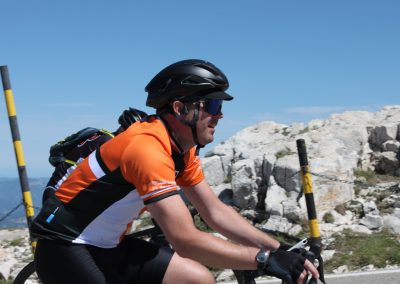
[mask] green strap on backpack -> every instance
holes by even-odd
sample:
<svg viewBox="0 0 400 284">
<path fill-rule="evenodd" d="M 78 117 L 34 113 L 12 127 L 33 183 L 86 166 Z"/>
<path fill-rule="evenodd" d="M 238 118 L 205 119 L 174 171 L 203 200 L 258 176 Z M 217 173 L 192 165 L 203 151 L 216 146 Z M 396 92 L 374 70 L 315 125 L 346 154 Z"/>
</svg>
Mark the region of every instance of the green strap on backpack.
<svg viewBox="0 0 400 284">
<path fill-rule="evenodd" d="M 50 147 L 50 152 L 49 161 L 51 165 L 55 167 L 62 162 L 66 162 L 74 165 L 77 161 L 71 161 L 65 158 L 67 154 L 81 143 L 95 135 L 102 134 L 107 134 L 114 138 L 114 135 L 109 131 L 105 129 L 100 129 L 91 127 L 87 127 L 77 132 L 72 134 L 60 141 Z"/>
</svg>

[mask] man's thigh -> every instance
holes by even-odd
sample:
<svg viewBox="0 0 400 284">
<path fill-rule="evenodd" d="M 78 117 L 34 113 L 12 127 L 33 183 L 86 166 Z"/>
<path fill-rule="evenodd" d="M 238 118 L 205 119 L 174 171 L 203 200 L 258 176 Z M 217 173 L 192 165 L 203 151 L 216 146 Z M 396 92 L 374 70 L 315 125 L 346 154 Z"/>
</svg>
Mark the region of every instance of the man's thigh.
<svg viewBox="0 0 400 284">
<path fill-rule="evenodd" d="M 128 237 L 120 244 L 120 248 L 123 253 L 119 268 L 120 272 L 127 283 L 162 283 L 162 281 L 172 258 L 175 252 L 168 246 L 161 246 L 145 241 L 138 239 Z"/>
</svg>

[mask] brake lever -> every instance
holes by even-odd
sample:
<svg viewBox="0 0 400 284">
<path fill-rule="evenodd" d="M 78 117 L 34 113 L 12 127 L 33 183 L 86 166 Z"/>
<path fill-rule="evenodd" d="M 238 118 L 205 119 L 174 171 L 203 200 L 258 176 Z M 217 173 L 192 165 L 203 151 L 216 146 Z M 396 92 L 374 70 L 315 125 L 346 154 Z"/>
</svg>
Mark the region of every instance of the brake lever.
<svg viewBox="0 0 400 284">
<path fill-rule="evenodd" d="M 305 254 L 305 258 L 307 259 L 316 267 L 319 274 L 319 280 L 324 284 L 326 284 L 324 276 L 324 263 L 322 257 L 319 252 L 320 252 L 320 248 L 317 246 L 311 246 L 309 252 L 308 250 Z M 306 281 L 303 283 L 312 284 L 316 284 L 318 283 L 317 279 L 314 278 L 310 278 L 308 282 Z"/>
<path fill-rule="evenodd" d="M 318 259 L 319 265 L 317 269 L 319 273 L 320 276 L 319 279 L 323 284 L 326 284 L 324 277 L 323 262 L 322 258 L 320 256 Z M 310 278 L 307 283 L 307 279 L 305 279 L 304 284 L 317 284 L 318 282 L 318 280 L 314 278 Z"/>
<path fill-rule="evenodd" d="M 324 276 L 324 265 L 322 257 L 319 255 L 317 259 L 319 263 L 319 264 L 317 268 L 318 271 L 320 276 L 319 278 L 322 283 L 326 284 Z"/>
<path fill-rule="evenodd" d="M 300 249 L 305 248 L 305 247 L 308 243 L 308 238 L 305 238 L 288 249 L 287 251 L 291 251 L 295 249 Z"/>
</svg>

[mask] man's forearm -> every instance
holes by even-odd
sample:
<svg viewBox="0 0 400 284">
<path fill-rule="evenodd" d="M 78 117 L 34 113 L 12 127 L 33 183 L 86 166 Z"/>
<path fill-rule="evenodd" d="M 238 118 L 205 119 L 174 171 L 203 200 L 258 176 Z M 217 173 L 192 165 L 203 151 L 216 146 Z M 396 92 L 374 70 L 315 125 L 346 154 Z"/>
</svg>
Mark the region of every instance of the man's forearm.
<svg viewBox="0 0 400 284">
<path fill-rule="evenodd" d="M 261 248 L 272 249 L 276 249 L 280 246 L 279 242 L 264 232 L 256 228 L 245 219 L 238 213 L 230 207 L 223 205 L 219 209 L 214 212 L 214 214 L 210 214 L 208 220 L 206 220 L 207 224 L 215 230 L 231 240 L 239 243 L 245 245 L 255 246 Z"/>
<path fill-rule="evenodd" d="M 188 234 L 189 236 L 180 241 L 173 247 L 180 256 L 192 259 L 210 267 L 223 268 L 246 270 L 255 270 L 256 268 L 255 256 L 259 250 L 257 247 L 253 247 L 238 245 L 214 236 L 208 233 L 199 231 L 195 234 Z"/>
</svg>

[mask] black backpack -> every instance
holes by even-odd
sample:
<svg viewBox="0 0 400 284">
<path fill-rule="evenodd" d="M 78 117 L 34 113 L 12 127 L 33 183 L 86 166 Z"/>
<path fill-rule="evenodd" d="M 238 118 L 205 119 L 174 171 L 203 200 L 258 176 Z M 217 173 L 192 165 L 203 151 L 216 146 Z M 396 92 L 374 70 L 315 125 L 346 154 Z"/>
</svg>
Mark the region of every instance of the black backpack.
<svg viewBox="0 0 400 284">
<path fill-rule="evenodd" d="M 112 137 L 114 136 L 112 133 L 105 129 L 101 129 L 89 127 L 87 127 L 77 132 L 72 134 L 60 141 L 50 147 L 50 155 L 48 160 L 52 166 L 56 167 L 59 163 L 67 161 L 66 157 L 68 153 L 69 153 L 80 144 L 94 136 L 106 134 Z M 73 161 L 74 163 L 77 161 Z"/>
</svg>

